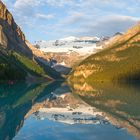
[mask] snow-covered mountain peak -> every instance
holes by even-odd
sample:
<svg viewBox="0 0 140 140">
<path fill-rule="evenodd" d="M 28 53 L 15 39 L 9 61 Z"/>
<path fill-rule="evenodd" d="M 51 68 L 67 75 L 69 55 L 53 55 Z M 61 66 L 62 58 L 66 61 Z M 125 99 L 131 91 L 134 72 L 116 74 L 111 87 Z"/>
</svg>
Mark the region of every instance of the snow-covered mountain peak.
<svg viewBox="0 0 140 140">
<path fill-rule="evenodd" d="M 92 37 L 90 36 L 77 37 L 73 36 L 69 36 L 61 39 L 48 41 L 36 41 L 35 44 L 36 47 L 40 48 L 41 51 L 55 53 L 65 53 L 70 54 L 68 53 L 74 52 L 78 53 L 80 55 L 91 55 L 89 54 L 94 53 L 99 49 L 103 49 L 99 47 L 96 47 L 96 43 L 98 43 L 101 39 L 95 36 Z"/>
</svg>

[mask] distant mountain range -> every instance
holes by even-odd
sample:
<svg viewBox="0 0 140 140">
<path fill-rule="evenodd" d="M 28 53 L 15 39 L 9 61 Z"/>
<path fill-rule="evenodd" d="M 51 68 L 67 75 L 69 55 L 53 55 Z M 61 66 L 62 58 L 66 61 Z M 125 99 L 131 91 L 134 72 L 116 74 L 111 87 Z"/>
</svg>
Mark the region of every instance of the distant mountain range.
<svg viewBox="0 0 140 140">
<path fill-rule="evenodd" d="M 97 37 L 80 37 L 70 36 L 68 37 L 56 40 L 44 41 L 36 41 L 34 45 L 37 49 L 43 52 L 53 59 L 54 59 L 60 64 L 64 66 L 71 67 L 72 67 L 77 63 L 78 63 L 83 60 L 88 56 L 102 49 L 104 47 L 100 46 L 96 46 L 96 43 L 100 42 L 101 39 Z"/>
<path fill-rule="evenodd" d="M 34 45 L 37 49 L 42 51 L 46 53 L 49 56 L 54 59 L 59 63 L 66 66 L 72 67 L 77 63 L 79 63 L 79 59 L 81 61 L 83 60 L 90 55 L 98 52 L 99 51 L 100 51 L 106 47 L 106 45 L 117 38 L 123 34 L 118 32 L 112 37 L 100 37 L 102 38 L 95 37 L 91 37 L 87 36 L 83 37 L 79 37 L 71 36 L 64 38 L 56 40 L 46 41 L 36 41 Z"/>
<path fill-rule="evenodd" d="M 68 53 L 75 52 L 80 54 L 81 55 L 85 55 L 94 53 L 96 50 L 97 49 L 103 49 L 99 47 L 96 47 L 96 43 L 100 41 L 101 39 L 97 37 L 78 37 L 70 36 L 68 37 L 56 40 L 46 41 L 36 41 L 34 46 L 38 48 L 42 51 L 47 52 L 58 53 L 63 52 Z"/>
</svg>

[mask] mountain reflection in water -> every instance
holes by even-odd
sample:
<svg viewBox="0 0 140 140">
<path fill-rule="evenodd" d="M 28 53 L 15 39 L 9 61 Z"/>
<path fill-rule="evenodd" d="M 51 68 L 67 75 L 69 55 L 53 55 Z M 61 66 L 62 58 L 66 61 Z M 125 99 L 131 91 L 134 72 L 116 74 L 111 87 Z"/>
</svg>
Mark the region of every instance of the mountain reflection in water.
<svg viewBox="0 0 140 140">
<path fill-rule="evenodd" d="M 138 87 L 130 86 L 119 86 L 105 85 L 91 86 L 87 84 L 81 85 L 77 84 L 73 84 L 71 88 L 65 83 L 59 82 L 55 82 L 48 85 L 47 83 L 32 85 L 30 86 L 25 83 L 20 83 L 13 85 L 8 85 L 4 84 L 0 86 L 0 140 L 29 140 L 43 140 L 48 139 L 55 140 L 59 139 L 72 140 L 105 140 L 103 139 L 112 140 L 116 140 L 120 139 L 127 140 L 133 140 L 140 139 L 140 96 L 139 92 L 140 90 Z"/>
<path fill-rule="evenodd" d="M 137 137 L 137 139 L 140 139 L 140 84 L 136 82 L 137 83 L 119 83 L 115 84 L 107 83 L 101 83 L 89 85 L 86 83 L 82 84 L 74 84 L 72 85 L 74 93 L 78 95 L 81 99 L 90 105 L 95 107 L 95 108 L 100 110 L 100 111 L 104 112 L 106 117 L 108 117 L 111 123 L 120 127 L 127 129 L 127 131 Z"/>
</svg>

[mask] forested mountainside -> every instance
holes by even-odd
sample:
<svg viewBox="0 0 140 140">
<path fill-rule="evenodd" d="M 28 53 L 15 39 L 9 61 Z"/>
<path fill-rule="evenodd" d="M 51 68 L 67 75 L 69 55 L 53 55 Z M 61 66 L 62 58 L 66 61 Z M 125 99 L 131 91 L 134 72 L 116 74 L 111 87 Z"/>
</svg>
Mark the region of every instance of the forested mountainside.
<svg viewBox="0 0 140 140">
<path fill-rule="evenodd" d="M 87 81 L 91 83 L 93 82 L 91 81 L 103 81 L 122 80 L 139 80 L 140 78 L 140 23 L 138 23 L 138 24 L 128 30 L 125 34 L 121 36 L 116 40 L 110 43 L 107 48 L 93 55 L 92 55 L 83 61 L 77 66 L 75 68 L 70 77 L 70 80 L 73 81 L 77 80 L 78 81 Z"/>
</svg>

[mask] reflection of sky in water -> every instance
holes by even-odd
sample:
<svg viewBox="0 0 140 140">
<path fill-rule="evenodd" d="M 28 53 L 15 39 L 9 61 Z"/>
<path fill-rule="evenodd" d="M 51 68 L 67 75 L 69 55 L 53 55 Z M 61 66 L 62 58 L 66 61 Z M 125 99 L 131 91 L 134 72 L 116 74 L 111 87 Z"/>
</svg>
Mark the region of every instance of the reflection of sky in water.
<svg viewBox="0 0 140 140">
<path fill-rule="evenodd" d="M 118 129 L 113 126 L 108 124 L 104 125 L 95 125 L 89 124 L 91 125 L 85 124 L 76 124 L 72 125 L 66 124 L 50 121 L 47 119 L 40 121 L 42 120 L 37 120 L 33 117 L 29 117 L 25 122 L 23 127 L 21 129 L 17 135 L 14 139 L 15 140 L 47 140 L 45 139 L 52 140 L 136 140 L 131 136 L 126 132 L 126 131 L 122 129 Z"/>
</svg>

